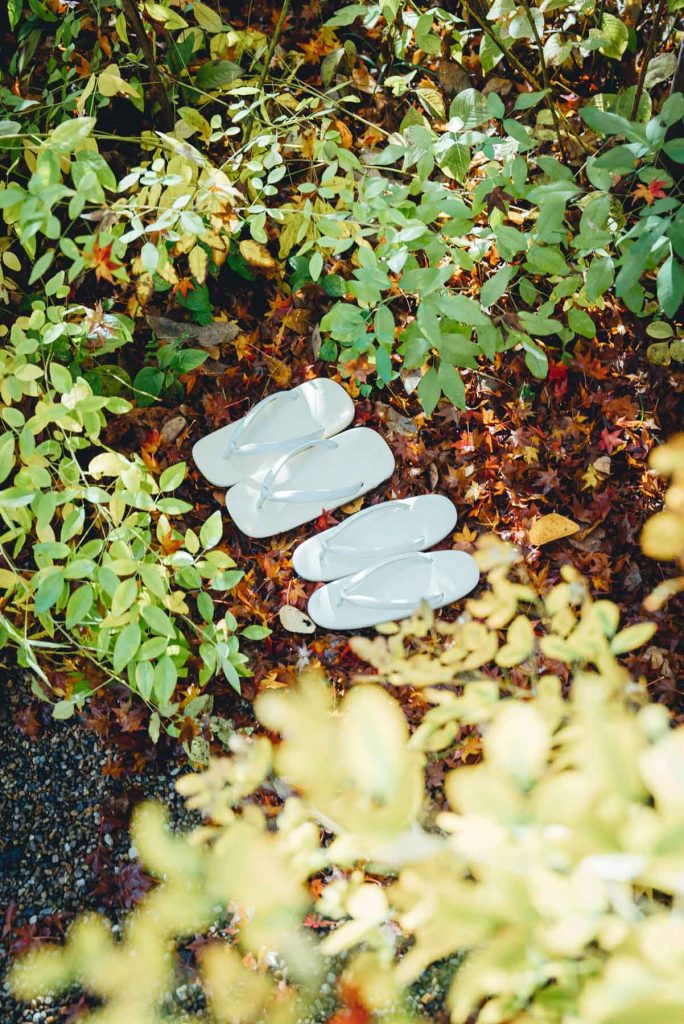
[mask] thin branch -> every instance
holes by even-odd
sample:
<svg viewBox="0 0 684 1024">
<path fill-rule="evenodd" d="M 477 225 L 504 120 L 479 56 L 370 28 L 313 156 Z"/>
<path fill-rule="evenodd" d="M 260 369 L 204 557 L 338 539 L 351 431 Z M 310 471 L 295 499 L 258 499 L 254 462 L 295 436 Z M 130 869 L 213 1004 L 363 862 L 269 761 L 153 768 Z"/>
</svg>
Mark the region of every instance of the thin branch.
<svg viewBox="0 0 684 1024">
<path fill-rule="evenodd" d="M 267 78 L 270 65 L 284 27 L 284 23 L 289 11 L 291 0 L 283 0 L 282 5 L 276 25 L 264 58 L 264 64 L 258 82 L 258 91 L 261 93 Z M 245 131 L 245 137 L 250 136 L 254 115 L 254 111 L 248 119 Z"/>
<path fill-rule="evenodd" d="M 542 91 L 542 85 L 536 77 L 532 75 L 501 38 L 487 21 L 476 12 L 467 0 L 462 0 L 464 8 L 501 51 L 511 67 L 515 68 L 532 87 L 534 91 Z M 571 126 L 566 116 L 561 111 L 560 116 L 567 130 L 583 152 L 587 152 L 587 147 Z M 558 111 L 553 107 L 554 123 L 558 115 Z M 549 106 L 552 101 L 549 95 Z"/>
<path fill-rule="evenodd" d="M 494 29 L 485 19 L 480 16 L 466 0 L 464 0 L 463 5 L 465 9 L 471 16 L 485 33 L 495 44 L 505 57 L 509 64 L 517 70 L 532 87 L 536 91 L 541 91 L 541 84 L 527 69 L 519 60 Z"/>
<path fill-rule="evenodd" d="M 640 102 L 643 93 L 648 65 L 649 64 L 656 41 L 657 34 L 662 16 L 667 8 L 668 5 L 667 0 L 661 0 L 655 12 L 653 18 L 653 22 L 650 35 L 644 52 L 630 117 L 630 120 L 635 120 L 637 116 Z"/>
<path fill-rule="evenodd" d="M 172 105 L 160 75 L 150 40 L 147 34 L 135 0 L 120 0 L 124 16 L 139 43 L 150 73 L 151 88 L 159 103 L 161 110 L 163 126 L 166 131 L 172 129 L 175 121 Z"/>
<path fill-rule="evenodd" d="M 537 25 L 533 18 L 529 3 L 529 0 L 522 0 L 522 2 L 528 17 L 538 50 L 541 70 L 544 86 L 547 90 L 546 102 L 551 114 L 554 126 L 563 160 L 567 162 L 567 156 L 563 140 L 561 133 L 558 115 L 553 98 L 551 90 L 551 84 L 543 49 L 543 44 L 538 31 Z"/>
</svg>

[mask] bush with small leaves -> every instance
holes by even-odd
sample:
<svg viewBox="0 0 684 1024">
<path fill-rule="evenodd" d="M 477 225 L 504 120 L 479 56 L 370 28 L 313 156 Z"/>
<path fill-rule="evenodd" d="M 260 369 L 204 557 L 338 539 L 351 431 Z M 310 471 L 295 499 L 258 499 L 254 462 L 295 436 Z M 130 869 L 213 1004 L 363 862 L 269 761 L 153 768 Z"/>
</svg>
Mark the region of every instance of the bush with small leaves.
<svg viewBox="0 0 684 1024">
<path fill-rule="evenodd" d="M 455 623 L 439 622 L 429 612 L 352 645 L 377 670 L 371 681 L 360 679 L 340 701 L 320 672 L 305 674 L 294 691 L 266 691 L 256 703 L 258 718 L 279 743 L 262 736 L 232 738 L 232 756 L 180 781 L 179 789 L 208 822 L 185 836 L 170 836 L 156 804 L 137 812 L 134 843 L 159 884 L 131 915 L 120 941 L 95 917 L 75 925 L 64 947 L 40 948 L 12 970 L 12 989 L 24 999 L 80 984 L 105 1004 L 84 1019 L 103 1024 L 168 1020 L 166 995 L 177 981 L 177 943 L 231 918 L 230 939 L 213 938 L 199 955 L 199 976 L 213 1021 L 294 1022 L 307 1016 L 331 958 L 345 953 L 340 986 L 370 1013 L 395 1023 L 415 1018 L 408 990 L 432 965 L 454 957 L 448 1001 L 453 1024 L 571 1024 L 669 1024 L 683 1016 L 684 924 L 677 909 L 684 875 L 684 799 L 679 781 L 684 757 L 684 727 L 672 728 L 666 708 L 649 702 L 644 686 L 631 679 L 619 656 L 651 638 L 652 624 L 620 625 L 619 608 L 609 601 L 592 599 L 585 581 L 568 566 L 543 600 L 535 593 L 513 549 L 490 539 L 476 553 L 490 584 Z M 427 761 L 453 752 L 466 736 L 480 738 L 481 760 L 446 775 L 447 805 L 437 810 L 425 797 Z M 382 683 L 416 688 L 427 710 L 411 734 L 400 705 Z M 274 786 L 284 803 L 267 815 L 252 800 L 262 786 Z M 313 911 L 339 923 L 320 941 L 306 925 Z M 572 682 L 564 695 L 558 665 Z"/>
</svg>

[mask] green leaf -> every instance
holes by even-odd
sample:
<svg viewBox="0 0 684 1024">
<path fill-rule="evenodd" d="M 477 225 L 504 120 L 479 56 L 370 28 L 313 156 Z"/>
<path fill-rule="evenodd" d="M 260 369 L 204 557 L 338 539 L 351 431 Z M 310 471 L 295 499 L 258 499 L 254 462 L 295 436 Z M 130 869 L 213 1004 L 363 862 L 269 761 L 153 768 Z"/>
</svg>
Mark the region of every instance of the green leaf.
<svg viewBox="0 0 684 1024">
<path fill-rule="evenodd" d="M 154 367 L 145 367 L 136 374 L 133 383 L 133 388 L 137 392 L 135 396 L 137 401 L 138 405 L 143 406 L 151 405 L 154 401 L 161 393 L 164 381 L 164 372 Z"/>
<path fill-rule="evenodd" d="M 490 114 L 487 104 L 487 99 L 478 89 L 468 88 L 457 95 L 452 102 L 449 109 L 449 121 L 456 119 L 458 123 L 457 127 L 463 130 L 469 130 L 474 129 L 490 120 Z"/>
<path fill-rule="evenodd" d="M 366 5 L 360 2 L 355 4 L 347 5 L 337 12 L 325 22 L 326 26 L 335 27 L 343 27 L 352 24 L 358 17 L 362 17 L 366 15 L 367 11 Z"/>
<path fill-rule="evenodd" d="M 467 175 L 470 166 L 471 154 L 470 146 L 459 143 L 455 143 L 449 148 L 444 156 L 440 159 L 439 164 L 443 171 L 453 177 L 456 181 L 463 182 Z"/>
<path fill-rule="evenodd" d="M 209 353 L 198 349 L 189 348 L 181 351 L 175 354 L 171 362 L 171 368 L 178 376 L 189 373 L 197 368 L 205 362 L 208 357 Z"/>
<path fill-rule="evenodd" d="M 42 256 L 37 260 L 32 269 L 28 284 L 32 284 L 40 278 L 50 267 L 54 259 L 56 250 L 53 247 L 44 252 Z"/>
<path fill-rule="evenodd" d="M 67 720 L 73 716 L 75 709 L 74 701 L 70 700 L 60 700 L 53 706 L 52 713 L 52 717 L 57 720 Z"/>
<path fill-rule="evenodd" d="M 442 391 L 446 396 L 458 409 L 466 409 L 466 402 L 465 387 L 461 376 L 454 366 L 442 360 L 439 367 L 438 374 L 438 380 Z"/>
<path fill-rule="evenodd" d="M 244 74 L 242 67 L 234 62 L 226 60 L 221 60 L 206 63 L 195 76 L 194 83 L 199 89 L 209 92 L 219 90 L 224 86 L 229 85 Z"/>
<path fill-rule="evenodd" d="M 336 303 L 321 320 L 320 324 L 321 330 L 330 332 L 337 340 L 351 344 L 357 340 L 366 331 L 366 316 L 360 308 L 350 303 Z"/>
<path fill-rule="evenodd" d="M 187 468 L 185 462 L 180 462 L 167 467 L 162 473 L 159 479 L 159 487 L 161 491 L 173 491 L 180 485 L 185 478 Z"/>
<path fill-rule="evenodd" d="M 170 701 L 175 689 L 177 681 L 177 670 L 175 664 L 169 656 L 165 656 L 160 659 L 155 668 L 154 675 L 154 694 L 159 703 L 166 704 Z"/>
<path fill-rule="evenodd" d="M 505 266 L 486 281 L 482 287 L 480 294 L 480 301 L 483 306 L 489 307 L 495 304 L 504 294 L 509 284 L 517 272 L 517 267 L 513 266 Z"/>
<path fill-rule="evenodd" d="M 684 269 L 671 253 L 661 266 L 657 275 L 657 295 L 661 308 L 667 317 L 674 317 L 681 306 L 684 295 Z"/>
<path fill-rule="evenodd" d="M 585 288 L 587 297 L 590 302 L 594 302 L 598 297 L 604 294 L 613 284 L 615 273 L 614 264 L 611 257 L 600 258 L 596 257 L 592 261 L 586 275 L 586 281 Z"/>
<path fill-rule="evenodd" d="M 0 483 L 4 482 L 7 478 L 12 470 L 15 460 L 14 456 L 15 446 L 15 439 L 13 434 L 9 433 L 5 433 L 0 436 Z"/>
<path fill-rule="evenodd" d="M 619 655 L 627 652 L 637 647 L 641 646 L 652 638 L 656 631 L 657 625 L 651 622 L 642 622 L 624 628 L 613 637 L 610 647 L 612 654 Z"/>
<path fill-rule="evenodd" d="M 175 638 L 175 629 L 168 614 L 158 607 L 154 605 L 147 605 L 142 608 L 142 617 L 146 623 L 153 632 L 171 639 Z"/>
<path fill-rule="evenodd" d="M 223 532 L 223 525 L 221 511 L 217 509 L 202 525 L 199 535 L 200 542 L 203 548 L 207 549 L 215 547 L 221 539 Z"/>
<path fill-rule="evenodd" d="M 89 137 L 95 126 L 96 122 L 96 117 L 76 117 L 62 122 L 51 132 L 46 141 L 46 146 L 55 153 L 69 153 L 80 143 Z"/>
<path fill-rule="evenodd" d="M 627 26 L 617 17 L 609 13 L 604 12 L 599 32 L 601 39 L 606 40 L 600 47 L 600 52 L 610 58 L 618 60 L 623 56 L 629 41 L 629 32 Z"/>
<path fill-rule="evenodd" d="M 135 681 L 139 694 L 146 700 L 151 699 L 154 683 L 154 668 L 149 661 L 138 661 L 135 666 Z"/>
<path fill-rule="evenodd" d="M 64 575 L 62 571 L 56 571 L 42 581 L 37 590 L 34 601 L 35 605 L 35 610 L 37 614 L 43 614 L 56 604 L 61 595 L 64 583 Z"/>
<path fill-rule="evenodd" d="M 666 142 L 663 148 L 666 154 L 673 160 L 678 163 L 684 163 L 684 137 Z"/>
<path fill-rule="evenodd" d="M 575 333 L 592 340 L 596 335 L 596 327 L 592 318 L 585 310 L 574 307 L 568 312 L 568 322 L 569 326 Z"/>
<path fill-rule="evenodd" d="M 66 628 L 71 630 L 74 626 L 83 624 L 94 602 L 94 592 L 91 584 L 83 584 L 76 589 L 71 595 L 67 604 L 66 611 Z"/>
<path fill-rule="evenodd" d="M 579 110 L 582 120 L 593 130 L 608 135 L 623 135 L 631 141 L 637 141 L 648 146 L 648 140 L 642 127 L 631 122 L 625 118 L 613 113 L 601 110 L 596 107 L 586 107 Z"/>
<path fill-rule="evenodd" d="M 543 89 L 543 90 L 526 93 L 520 93 L 515 102 L 513 109 L 515 111 L 521 111 L 529 109 L 534 106 L 542 100 L 548 95 L 550 89 Z"/>
<path fill-rule="evenodd" d="M 130 578 L 121 582 L 116 588 L 112 597 L 111 610 L 112 616 L 119 616 L 125 613 L 131 606 L 137 597 L 138 591 L 137 583 L 134 578 Z"/>
<path fill-rule="evenodd" d="M 221 32 L 223 23 L 220 14 L 206 4 L 198 0 L 193 3 L 192 11 L 199 26 L 210 34 L 215 34 Z"/>
<path fill-rule="evenodd" d="M 22 8 L 22 0 L 7 0 L 7 9 L 10 28 L 12 31 L 17 25 L 21 16 Z"/>
<path fill-rule="evenodd" d="M 122 671 L 132 660 L 140 645 L 141 637 L 141 629 L 136 621 L 125 626 L 118 635 L 115 642 L 112 661 L 114 671 L 118 673 Z"/>
<path fill-rule="evenodd" d="M 214 603 L 210 596 L 207 592 L 203 591 L 197 595 L 197 609 L 203 620 L 203 621 L 208 623 L 213 621 L 214 613 Z"/>
<path fill-rule="evenodd" d="M 481 310 L 479 304 L 466 296 L 455 294 L 445 294 L 438 298 L 437 305 L 441 314 L 458 323 L 473 326 L 481 326 L 488 322 L 488 318 Z"/>
<path fill-rule="evenodd" d="M 249 640 L 256 641 L 261 640 L 270 635 L 273 632 L 267 627 L 256 624 L 248 626 L 241 632 L 242 636 Z"/>
<path fill-rule="evenodd" d="M 376 337 L 381 344 L 392 346 L 394 342 L 395 334 L 395 321 L 392 313 L 388 306 L 384 305 L 380 305 L 376 311 L 374 321 L 374 328 Z"/>
<path fill-rule="evenodd" d="M 422 377 L 418 385 L 417 392 L 420 401 L 427 417 L 430 417 L 441 397 L 441 387 L 437 371 L 431 366 Z"/>
</svg>

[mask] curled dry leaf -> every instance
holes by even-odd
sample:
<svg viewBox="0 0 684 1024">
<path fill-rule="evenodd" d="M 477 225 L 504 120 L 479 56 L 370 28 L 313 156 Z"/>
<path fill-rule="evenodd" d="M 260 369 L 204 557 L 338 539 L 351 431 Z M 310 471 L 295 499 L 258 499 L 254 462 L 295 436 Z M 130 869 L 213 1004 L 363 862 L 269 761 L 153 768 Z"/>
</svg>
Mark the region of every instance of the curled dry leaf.
<svg viewBox="0 0 684 1024">
<path fill-rule="evenodd" d="M 279 611 L 279 620 L 284 629 L 289 632 L 307 634 L 315 632 L 316 627 L 310 618 L 303 612 L 293 605 L 283 605 Z"/>
<path fill-rule="evenodd" d="M 566 517 L 556 513 L 551 513 L 537 519 L 529 529 L 529 543 L 534 546 L 541 546 L 562 538 L 570 536 L 578 532 L 580 528 L 578 524 Z"/>
</svg>

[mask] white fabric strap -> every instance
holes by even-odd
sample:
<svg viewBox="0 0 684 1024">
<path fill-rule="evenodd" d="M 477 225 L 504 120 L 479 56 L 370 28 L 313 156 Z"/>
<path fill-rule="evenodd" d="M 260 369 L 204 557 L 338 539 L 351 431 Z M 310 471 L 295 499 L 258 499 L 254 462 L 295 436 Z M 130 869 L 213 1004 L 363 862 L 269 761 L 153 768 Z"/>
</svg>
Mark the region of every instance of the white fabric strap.
<svg viewBox="0 0 684 1024">
<path fill-rule="evenodd" d="M 367 570 L 339 590 L 335 603 L 338 607 L 343 601 L 359 606 L 374 608 L 403 609 L 416 607 L 416 598 L 381 598 L 366 594 L 353 593 L 351 588 L 361 586 L 369 580 L 373 575 L 398 562 L 418 559 L 429 562 L 431 569 L 430 585 L 434 583 L 434 560 L 429 555 L 418 552 L 400 555 Z M 427 601 L 444 601 L 444 595 L 442 591 L 430 590 L 422 598 Z"/>
<path fill-rule="evenodd" d="M 340 554 L 359 553 L 359 544 L 338 544 L 338 538 L 346 528 L 382 510 L 386 513 L 385 503 L 382 503 L 359 512 L 336 528 L 332 536 L 321 538 L 321 546 L 324 554 Z M 388 555 L 405 552 L 408 546 L 419 546 L 426 542 L 423 534 L 410 540 L 392 544 L 383 543 L 369 544 L 364 541 L 363 548 L 364 552 L 369 554 Z M 411 511 L 410 506 L 403 504 L 397 504 L 394 510 Z"/>
<path fill-rule="evenodd" d="M 296 389 L 286 392 L 277 392 L 258 403 L 239 423 L 231 438 L 227 449 L 223 457 L 227 459 L 237 455 L 255 455 L 265 453 L 290 450 L 294 445 L 298 445 L 321 438 L 324 433 L 324 425 L 320 426 L 308 434 L 293 438 L 270 441 L 245 443 L 240 440 L 261 412 L 276 401 L 295 401 L 302 397 L 302 392 Z M 318 392 L 314 388 L 314 407 L 313 414 L 315 419 L 315 410 L 318 400 Z"/>
<path fill-rule="evenodd" d="M 318 439 L 304 442 L 285 454 L 276 462 L 260 484 L 260 493 L 256 503 L 257 510 L 261 508 L 266 501 L 278 501 L 303 504 L 321 501 L 336 500 L 355 497 L 363 487 L 363 481 L 359 481 L 354 484 L 339 488 L 304 491 L 297 489 L 272 489 L 279 475 L 289 460 L 310 449 L 318 447 L 333 449 L 339 448 L 336 441 L 328 439 Z"/>
</svg>

